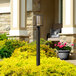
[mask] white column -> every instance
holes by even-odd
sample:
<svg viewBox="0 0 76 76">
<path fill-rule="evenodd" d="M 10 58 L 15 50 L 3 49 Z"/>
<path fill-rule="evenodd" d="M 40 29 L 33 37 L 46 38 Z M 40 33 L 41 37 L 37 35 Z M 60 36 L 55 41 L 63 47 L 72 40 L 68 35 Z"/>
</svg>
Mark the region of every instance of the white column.
<svg viewBox="0 0 76 76">
<path fill-rule="evenodd" d="M 13 20 L 12 18 L 13 24 L 13 26 L 12 24 L 13 28 L 17 28 L 18 24 L 18 1 L 17 0 L 13 0 L 13 6 L 12 10 L 13 14 L 12 12 Z"/>
<path fill-rule="evenodd" d="M 76 0 L 63 0 L 63 24 L 62 33 L 65 34 L 76 34 L 76 23 L 75 25 L 76 20 L 75 22 L 76 16 L 74 15 L 76 15 L 75 11 L 76 13 L 75 9 L 76 11 L 76 6 L 75 8 L 76 4 Z M 75 18 L 74 19 L 74 17 L 75 17 Z"/>
</svg>

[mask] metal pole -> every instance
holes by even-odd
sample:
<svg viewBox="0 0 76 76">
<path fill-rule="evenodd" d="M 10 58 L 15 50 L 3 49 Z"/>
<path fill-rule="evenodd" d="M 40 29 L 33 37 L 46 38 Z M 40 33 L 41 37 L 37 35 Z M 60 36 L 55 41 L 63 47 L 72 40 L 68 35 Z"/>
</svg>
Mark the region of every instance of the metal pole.
<svg viewBox="0 0 76 76">
<path fill-rule="evenodd" d="M 37 58 L 36 62 L 37 60 L 37 66 L 41 65 L 40 64 L 40 26 L 37 26 L 37 42 L 36 40 L 37 46 L 37 57 L 36 60 Z"/>
</svg>

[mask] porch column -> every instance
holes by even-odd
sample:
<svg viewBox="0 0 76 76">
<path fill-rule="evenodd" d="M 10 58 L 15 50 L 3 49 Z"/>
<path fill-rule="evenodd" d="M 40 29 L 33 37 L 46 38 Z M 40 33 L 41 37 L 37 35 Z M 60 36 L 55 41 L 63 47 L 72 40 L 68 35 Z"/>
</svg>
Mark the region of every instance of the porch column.
<svg viewBox="0 0 76 76">
<path fill-rule="evenodd" d="M 26 29 L 26 0 L 11 0 L 11 25 L 10 36 L 21 37 L 29 36 L 28 35 Z"/>
<path fill-rule="evenodd" d="M 74 46 L 72 51 L 75 53 L 76 53 L 76 0 L 63 0 L 63 23 L 62 34 L 60 34 L 61 40 L 65 41 L 63 42 L 68 42 L 70 45 L 70 43 L 74 43 Z"/>
<path fill-rule="evenodd" d="M 76 9 L 75 4 L 76 0 L 63 0 L 63 24 L 62 33 L 65 34 L 76 34 L 76 20 L 75 22 L 76 18 L 75 15 L 76 17 L 75 12 L 75 7 Z M 74 17 L 75 17 L 75 18 L 74 19 Z"/>
</svg>

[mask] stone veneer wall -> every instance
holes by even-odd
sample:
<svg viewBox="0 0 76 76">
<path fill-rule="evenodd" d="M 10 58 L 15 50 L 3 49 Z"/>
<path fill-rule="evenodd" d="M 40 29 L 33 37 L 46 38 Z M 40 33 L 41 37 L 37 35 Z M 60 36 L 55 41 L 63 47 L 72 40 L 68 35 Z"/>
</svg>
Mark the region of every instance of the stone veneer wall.
<svg viewBox="0 0 76 76">
<path fill-rule="evenodd" d="M 27 29 L 29 33 L 30 37 L 29 36 L 31 42 L 32 41 L 36 40 L 36 26 L 34 24 L 35 19 L 34 21 L 34 15 L 38 14 L 43 15 L 43 25 L 41 26 L 41 30 L 40 35 L 41 33 L 41 38 L 47 39 L 45 38 L 47 38 L 47 34 L 50 33 L 50 30 L 52 26 L 54 23 L 54 9 L 55 11 L 54 6 L 54 2 L 55 4 L 54 0 L 50 1 L 52 0 L 46 0 L 48 1 L 44 0 L 46 1 L 42 0 L 37 0 L 35 3 L 35 0 L 34 0 L 33 5 L 33 10 L 28 12 L 27 13 Z M 35 7 L 41 7 L 37 9 Z M 39 3 L 40 3 L 40 4 L 39 5 Z M 48 5 L 47 6 L 47 4 L 48 4 Z"/>
<path fill-rule="evenodd" d="M 34 20 L 34 15 L 40 14 L 40 15 L 43 15 L 43 25 L 41 27 L 40 31 L 42 31 L 40 33 L 41 34 L 41 38 L 47 39 L 47 34 L 50 33 L 50 31 L 52 29 L 52 27 L 54 24 L 56 24 L 55 27 L 59 27 L 57 26 L 58 23 L 55 20 L 57 20 L 58 21 L 58 18 L 56 18 L 58 14 L 56 15 L 56 13 L 55 12 L 58 12 L 58 9 L 57 10 L 55 9 L 56 8 L 56 6 L 58 7 L 57 5 L 59 4 L 57 3 L 57 5 L 55 4 L 55 0 L 32 0 L 33 1 L 33 4 L 32 7 L 34 8 L 31 11 L 27 11 L 27 30 L 29 35 L 29 39 L 31 43 L 32 41 L 36 40 L 36 27 L 34 23 L 35 20 Z M 57 0 L 57 1 L 59 1 Z M 49 4 L 47 5 L 47 4 Z M 56 5 L 56 6 L 55 5 Z M 56 16 L 56 17 L 55 17 Z M 57 24 L 56 23 L 57 23 Z"/>
<path fill-rule="evenodd" d="M 27 29 L 29 36 L 29 42 L 35 41 L 36 39 L 36 25 L 34 23 L 34 18 L 35 12 L 41 11 L 40 10 L 40 0 L 32 0 L 33 3 L 32 8 L 33 8 L 32 11 L 28 11 L 27 14 Z"/>
<path fill-rule="evenodd" d="M 36 39 L 36 26 L 34 26 L 34 20 L 33 22 L 34 18 L 33 20 L 34 16 L 34 13 L 32 12 L 27 12 L 27 28 L 26 26 L 29 36 L 29 42 L 35 41 Z"/>
<path fill-rule="evenodd" d="M 0 31 L 3 31 L 1 32 L 5 31 L 9 31 L 10 29 L 10 19 L 11 21 L 10 17 L 10 13 L 4 14 L 6 13 L 1 13 L 0 16 Z"/>
</svg>

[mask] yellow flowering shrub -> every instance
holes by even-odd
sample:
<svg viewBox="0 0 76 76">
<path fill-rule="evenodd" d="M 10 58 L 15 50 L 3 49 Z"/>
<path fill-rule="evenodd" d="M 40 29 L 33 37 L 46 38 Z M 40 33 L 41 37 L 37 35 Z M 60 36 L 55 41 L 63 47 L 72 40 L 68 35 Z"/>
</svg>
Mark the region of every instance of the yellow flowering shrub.
<svg viewBox="0 0 76 76">
<path fill-rule="evenodd" d="M 15 49 L 11 57 L 9 58 L 5 58 L 1 61 L 0 62 L 0 76 L 76 76 L 76 66 L 65 61 L 63 61 L 55 57 L 56 56 L 55 51 L 54 49 L 50 48 L 48 47 L 50 46 L 44 45 L 44 44 L 40 46 L 40 66 L 36 66 L 36 44 L 30 45 L 32 44 L 26 43 L 25 44 L 25 45 L 21 47 L 18 48 L 15 44 L 15 42 L 13 43 L 12 41 L 12 45 L 15 45 L 12 47 L 16 47 L 18 49 Z M 5 43 L 2 43 L 3 46 Z M 10 41 L 9 42 L 10 44 Z"/>
<path fill-rule="evenodd" d="M 14 50 L 13 56 L 16 56 L 19 50 L 21 52 L 27 51 L 28 54 L 34 56 L 36 56 L 36 45 L 31 45 L 27 44 L 24 46 Z M 40 54 L 41 56 L 45 54 L 47 57 L 56 57 L 56 53 L 54 49 L 50 48 L 48 47 L 50 46 L 44 45 L 40 45 Z"/>
<path fill-rule="evenodd" d="M 55 57 L 50 57 L 50 56 L 54 56 L 56 55 L 51 55 L 52 53 L 51 48 L 49 48 L 49 47 L 45 45 L 41 45 L 40 56 L 41 54 L 40 59 L 40 66 L 36 66 L 36 45 L 32 45 L 34 46 L 28 44 L 27 42 L 25 45 L 26 46 L 23 46 L 19 48 L 14 50 L 14 52 L 10 58 L 5 58 L 1 61 L 0 62 L 0 76 L 76 76 L 76 66 L 74 65 L 61 60 Z M 46 53 L 48 50 L 51 51 L 51 54 L 48 54 L 50 55 L 48 58 L 48 55 L 46 55 Z"/>
<path fill-rule="evenodd" d="M 48 57 L 56 57 L 56 53 L 55 49 L 48 47 L 50 46 L 45 45 L 41 45 L 41 50 L 45 51 L 45 55 Z"/>
<path fill-rule="evenodd" d="M 70 64 L 57 58 L 53 57 L 51 57 L 47 58 L 46 56 L 42 57 L 41 56 L 40 62 L 41 60 L 40 64 L 41 62 L 40 66 L 36 66 L 36 56 L 32 56 L 28 57 L 27 58 L 28 54 L 27 52 L 22 52 L 20 53 L 19 54 L 19 55 L 15 57 L 12 56 L 12 57 L 4 59 L 1 61 L 0 62 L 0 76 L 76 76 L 76 66 L 72 64 Z"/>
</svg>

